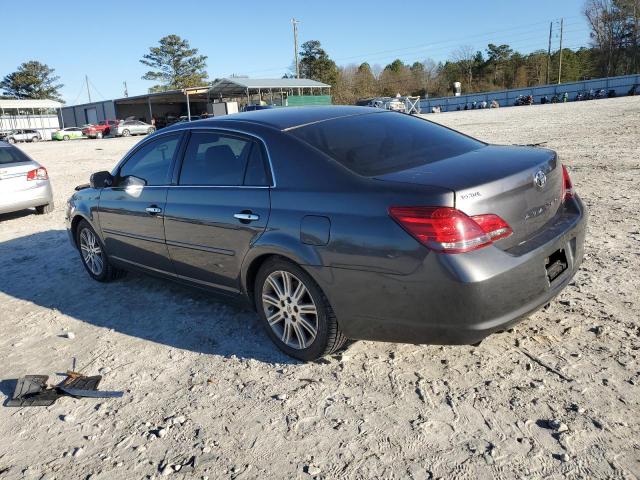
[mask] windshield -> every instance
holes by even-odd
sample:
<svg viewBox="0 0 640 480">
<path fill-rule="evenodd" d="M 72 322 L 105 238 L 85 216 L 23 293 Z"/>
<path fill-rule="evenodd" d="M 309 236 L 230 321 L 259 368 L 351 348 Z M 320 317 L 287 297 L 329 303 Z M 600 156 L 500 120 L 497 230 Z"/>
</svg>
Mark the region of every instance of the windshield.
<svg viewBox="0 0 640 480">
<path fill-rule="evenodd" d="M 482 142 L 431 122 L 405 114 L 389 112 L 372 113 L 339 118 L 291 129 L 291 133 L 329 156 L 357 174 L 369 177 L 391 173 L 427 164 L 468 152 L 486 146 Z"/>
<path fill-rule="evenodd" d="M 6 147 L 0 147 L 0 165 L 22 162 L 29 162 L 30 160 L 26 155 L 16 148 Z"/>
</svg>

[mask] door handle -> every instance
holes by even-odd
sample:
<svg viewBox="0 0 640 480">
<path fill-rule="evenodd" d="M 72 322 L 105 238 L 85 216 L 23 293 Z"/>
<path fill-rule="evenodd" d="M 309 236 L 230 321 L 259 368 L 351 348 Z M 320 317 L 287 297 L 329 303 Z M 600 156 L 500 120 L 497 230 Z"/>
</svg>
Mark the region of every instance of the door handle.
<svg viewBox="0 0 640 480">
<path fill-rule="evenodd" d="M 234 218 L 244 222 L 248 222 L 255 221 L 259 220 L 260 216 L 255 214 L 242 212 L 234 214 Z"/>
<path fill-rule="evenodd" d="M 154 215 L 158 214 L 162 212 L 162 209 L 156 206 L 150 206 L 145 209 L 148 214 Z"/>
</svg>

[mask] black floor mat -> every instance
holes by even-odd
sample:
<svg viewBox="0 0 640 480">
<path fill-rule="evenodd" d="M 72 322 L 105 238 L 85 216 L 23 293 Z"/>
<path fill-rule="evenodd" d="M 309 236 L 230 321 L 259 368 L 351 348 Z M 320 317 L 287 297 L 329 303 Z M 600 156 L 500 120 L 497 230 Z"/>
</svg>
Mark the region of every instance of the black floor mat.
<svg viewBox="0 0 640 480">
<path fill-rule="evenodd" d="M 28 375 L 17 380 L 16 387 L 12 398 L 5 403 L 5 406 L 12 407 L 45 406 L 51 406 L 58 398 L 64 394 L 54 389 L 47 389 L 47 384 L 48 376 L 44 375 Z"/>
</svg>

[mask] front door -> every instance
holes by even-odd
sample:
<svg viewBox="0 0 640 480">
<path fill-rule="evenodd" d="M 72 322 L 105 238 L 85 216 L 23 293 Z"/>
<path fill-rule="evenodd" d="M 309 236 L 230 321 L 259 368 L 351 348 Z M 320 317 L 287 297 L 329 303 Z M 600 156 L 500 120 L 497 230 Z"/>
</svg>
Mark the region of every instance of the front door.
<svg viewBox="0 0 640 480">
<path fill-rule="evenodd" d="M 148 142 L 133 152 L 116 173 L 113 186 L 102 190 L 100 197 L 98 211 L 98 217 L 103 234 L 108 255 L 116 261 L 163 273 L 173 274 L 173 266 L 169 258 L 164 233 L 164 216 L 171 168 L 178 151 L 181 134 L 175 133 L 165 135 Z"/>
<path fill-rule="evenodd" d="M 250 247 L 266 228 L 270 211 L 270 191 L 271 177 L 265 161 L 264 147 L 261 142 L 253 138 L 210 131 L 194 131 L 190 135 L 180 172 L 178 185 L 170 188 L 167 199 L 165 222 L 166 239 L 170 256 L 173 261 L 176 273 L 181 277 L 199 284 L 235 292 L 239 290 L 239 273 L 244 256 Z"/>
</svg>

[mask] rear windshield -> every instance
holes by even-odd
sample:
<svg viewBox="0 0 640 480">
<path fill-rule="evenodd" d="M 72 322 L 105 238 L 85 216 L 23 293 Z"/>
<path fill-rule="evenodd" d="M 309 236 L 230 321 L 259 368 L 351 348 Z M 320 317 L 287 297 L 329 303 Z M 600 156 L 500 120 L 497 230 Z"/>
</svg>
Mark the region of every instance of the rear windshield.
<svg viewBox="0 0 640 480">
<path fill-rule="evenodd" d="M 0 165 L 14 163 L 23 162 L 27 162 L 31 160 L 23 153 L 19 149 L 10 147 L 0 147 Z"/>
<path fill-rule="evenodd" d="M 483 147 L 484 143 L 444 127 L 410 115 L 391 112 L 382 112 L 372 114 L 358 115 L 334 119 L 293 129 L 291 133 L 329 156 L 357 174 L 369 177 L 391 173 L 427 164 L 458 155 Z"/>
</svg>

